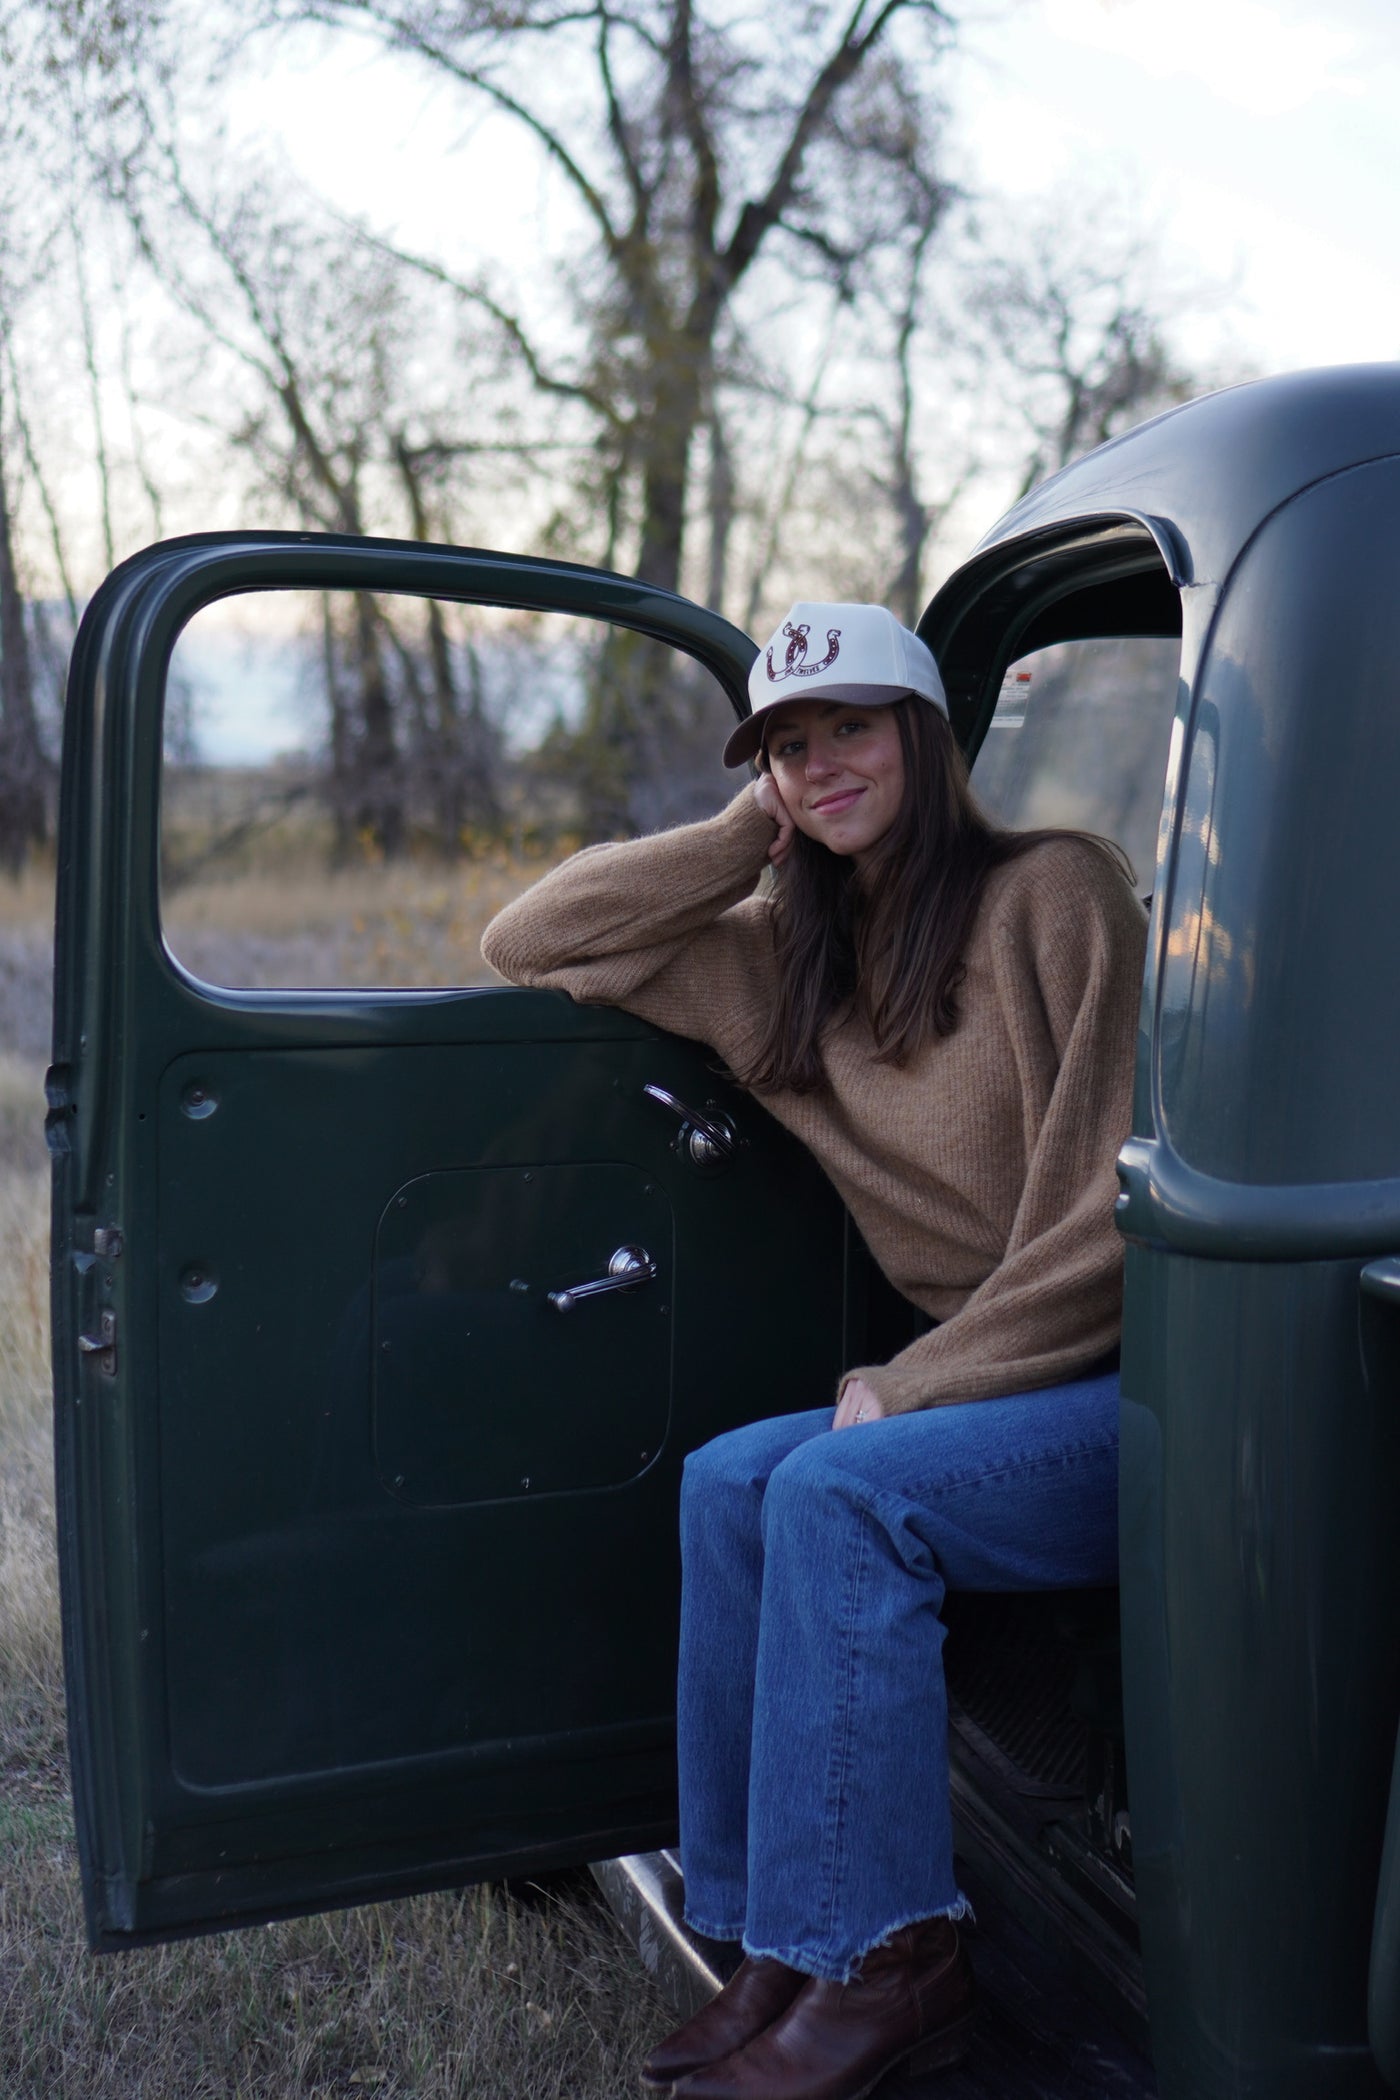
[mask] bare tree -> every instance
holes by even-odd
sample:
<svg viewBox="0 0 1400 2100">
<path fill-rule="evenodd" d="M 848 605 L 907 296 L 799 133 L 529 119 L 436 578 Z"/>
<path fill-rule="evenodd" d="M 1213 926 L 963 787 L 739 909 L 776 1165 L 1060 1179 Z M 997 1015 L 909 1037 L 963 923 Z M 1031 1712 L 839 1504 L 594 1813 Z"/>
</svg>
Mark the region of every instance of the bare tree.
<svg viewBox="0 0 1400 2100">
<path fill-rule="evenodd" d="M 579 8 L 542 0 L 263 0 L 262 20 L 368 32 L 459 88 L 469 103 L 502 113 L 534 141 L 575 202 L 587 249 L 571 258 L 579 334 L 573 355 L 549 355 L 523 302 L 470 277 L 458 280 L 462 294 L 485 307 L 509 334 L 537 387 L 576 406 L 593 425 L 617 509 L 632 514 L 635 573 L 667 588 L 679 588 L 699 433 L 716 428 L 712 409 L 723 378 L 724 333 L 736 296 L 770 255 L 850 277 L 890 232 L 877 164 L 931 151 L 934 108 L 919 79 L 947 38 L 949 23 L 935 0 L 818 0 L 743 19 L 684 0 L 592 0 Z M 865 74 L 879 81 L 862 103 L 852 90 Z"/>
<path fill-rule="evenodd" d="M 359 536 L 388 524 L 425 538 L 430 528 L 430 473 L 472 449 L 452 420 L 449 388 L 432 401 L 421 350 L 433 331 L 401 264 L 296 199 L 291 210 L 267 180 L 249 177 L 213 199 L 187 179 L 171 130 L 149 121 L 150 158 L 117 172 L 118 191 L 150 265 L 186 315 L 243 375 L 242 410 L 227 435 L 274 515 L 313 528 Z M 322 622 L 332 807 L 338 850 L 343 856 L 363 844 L 393 856 L 407 844 L 413 800 L 431 802 L 438 844 L 454 851 L 466 827 L 494 806 L 486 729 L 469 696 L 462 706 L 441 617 L 430 609 L 425 654 L 380 604 L 359 594 L 344 608 L 326 608 Z M 439 372 L 453 369 L 447 341 L 435 361 Z"/>
<path fill-rule="evenodd" d="M 499 789 L 500 737 L 486 713 L 479 658 L 469 650 L 464 680 L 456 663 L 441 604 L 429 599 L 425 608 L 428 671 L 427 694 L 422 693 L 412 651 L 404 652 L 405 674 L 418 687 L 421 759 L 436 802 L 438 837 L 445 848 L 454 854 L 467 839 L 496 834 L 503 819 Z M 394 457 L 403 483 L 414 538 L 425 541 L 446 535 L 437 522 L 429 494 L 430 476 L 447 464 L 441 449 L 429 443 L 414 448 L 401 428 L 393 438 Z"/>
<path fill-rule="evenodd" d="M 33 37 L 24 7 L 11 4 L 0 9 L 0 346 L 0 658 L 0 866 L 17 875 L 32 848 L 46 840 L 52 767 L 43 747 L 36 690 L 36 664 L 21 563 L 17 457 L 30 472 L 52 525 L 60 572 L 67 582 L 60 537 L 47 484 L 40 477 L 31 430 L 20 400 L 16 335 L 26 309 L 51 272 L 58 225 L 54 199 L 58 166 L 27 93 Z"/>
<path fill-rule="evenodd" d="M 42 750 L 35 701 L 33 667 L 24 603 L 17 572 L 9 481 L 3 446 L 0 442 L 0 862 L 11 875 L 19 872 L 31 847 L 42 843 L 47 835 L 47 784 L 49 769 Z M 0 392 L 0 431 L 3 427 L 3 396 Z"/>
<path fill-rule="evenodd" d="M 892 290 L 885 302 L 888 341 L 884 385 L 871 405 L 870 416 L 882 440 L 883 468 L 876 467 L 871 474 L 887 505 L 895 542 L 895 563 L 885 596 L 904 625 L 915 627 L 924 605 L 924 575 L 929 542 L 974 471 L 970 462 L 952 466 L 944 439 L 942 463 L 946 484 L 936 499 L 927 490 L 927 469 L 921 464 L 917 429 L 919 409 L 918 352 L 924 331 L 928 268 L 933 242 L 946 214 L 946 199 L 941 190 L 913 184 L 908 209 L 909 238 L 897 261 Z"/>
<path fill-rule="evenodd" d="M 983 333 L 989 362 L 1011 380 L 1007 397 L 1029 442 L 1024 451 L 1019 492 L 1154 411 L 1179 403 L 1199 385 L 1170 342 L 1161 294 L 1152 283 L 1158 261 L 1147 240 L 1110 201 L 1079 197 L 1072 217 L 1052 200 L 1020 218 L 1019 230 L 1001 246 L 983 250 L 975 268 L 970 314 Z M 1190 302 L 1200 305 L 1200 289 L 1193 288 Z"/>
<path fill-rule="evenodd" d="M 52 10 L 54 63 L 93 167 L 136 231 L 151 275 L 216 353 L 221 389 L 201 415 L 267 516 L 325 529 L 457 536 L 485 476 L 511 496 L 516 539 L 624 567 L 663 587 L 699 589 L 754 621 L 773 571 L 816 560 L 918 618 L 931 548 L 965 480 L 1011 449 L 1026 483 L 1185 388 L 1137 241 L 1071 242 L 1056 211 L 978 244 L 956 357 L 936 323 L 949 295 L 948 229 L 969 215 L 941 169 L 937 65 L 952 29 L 937 0 L 791 0 L 756 18 L 683 0 L 266 0 L 200 17 L 189 0 L 92 0 Z M 190 66 L 222 36 L 224 58 L 277 31 L 365 36 L 530 139 L 569 205 L 561 248 L 483 267 L 341 219 L 273 172 L 253 180 L 220 142 L 216 67 L 190 152 Z M 369 603 L 327 610 L 322 637 L 336 821 L 343 851 L 358 837 L 392 852 L 423 822 L 448 846 L 500 820 L 499 747 L 470 658 L 435 611 L 417 625 Z M 601 648 L 557 741 L 585 791 L 584 830 L 606 836 L 651 807 L 648 723 L 687 704 L 661 654 L 619 639 Z M 100 406 L 101 345 L 93 326 L 80 330 L 90 399 Z M 961 387 L 960 432 L 952 439 L 934 408 L 948 384 Z M 159 513 L 158 475 L 143 455 L 124 471 Z M 112 479 L 111 428 L 94 429 L 100 482 Z M 466 384 L 463 350 L 490 384 Z"/>
</svg>

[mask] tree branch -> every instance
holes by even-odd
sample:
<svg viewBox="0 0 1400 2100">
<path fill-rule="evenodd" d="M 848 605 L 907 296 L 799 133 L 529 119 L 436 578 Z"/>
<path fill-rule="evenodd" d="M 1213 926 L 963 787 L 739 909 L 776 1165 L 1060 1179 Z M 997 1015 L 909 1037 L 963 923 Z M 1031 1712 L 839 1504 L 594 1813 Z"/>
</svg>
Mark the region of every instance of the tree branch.
<svg viewBox="0 0 1400 2100">
<path fill-rule="evenodd" d="M 721 196 L 717 159 L 694 77 L 693 0 L 672 0 L 674 26 L 667 59 L 668 95 L 676 118 L 690 145 L 695 165 L 689 214 L 692 245 L 696 256 L 711 266 L 716 252 L 715 233 Z"/>
<path fill-rule="evenodd" d="M 581 382 L 565 380 L 546 370 L 521 321 L 483 288 L 466 283 L 437 262 L 400 247 L 350 221 L 342 221 L 366 245 L 438 283 L 463 300 L 478 305 L 496 321 L 518 351 L 531 378 L 541 391 L 581 402 L 611 426 L 620 427 L 622 420 L 606 398 Z"/>
<path fill-rule="evenodd" d="M 93 426 L 104 553 L 108 570 L 113 569 L 116 560 L 111 501 L 111 476 L 102 403 L 102 391 L 97 362 L 94 325 L 82 241 L 79 233 L 76 202 L 70 208 L 70 223 L 80 325 Z"/>
<path fill-rule="evenodd" d="M 612 68 L 609 41 L 611 18 L 605 5 L 597 9 L 598 32 L 597 39 L 598 64 L 606 98 L 609 133 L 621 163 L 633 203 L 633 224 L 644 223 L 648 200 L 647 188 L 628 136 L 626 121 L 618 96 Z"/>
<path fill-rule="evenodd" d="M 22 396 L 14 353 L 13 329 L 7 328 L 3 331 L 4 357 L 9 376 L 11 409 L 20 437 L 26 463 L 36 486 L 49 529 L 51 547 L 70 618 L 76 628 L 78 613 L 77 598 L 66 560 L 60 525 L 47 479 L 41 468 Z"/>
<path fill-rule="evenodd" d="M 613 224 L 602 196 L 556 130 L 526 104 L 479 67 L 463 63 L 398 10 L 376 4 L 376 0 L 349 0 L 349 4 L 329 6 L 322 2 L 302 10 L 305 15 L 325 23 L 354 13 L 380 25 L 399 47 L 437 67 L 462 84 L 471 87 L 524 125 L 535 137 L 571 183 L 597 227 L 611 255 L 617 256 L 623 239 Z M 577 11 L 570 10 L 538 23 L 522 21 L 512 27 L 542 31 L 569 23 L 591 21 L 596 10 L 591 7 Z"/>
<path fill-rule="evenodd" d="M 838 272 L 838 288 L 844 297 L 850 297 L 849 274 L 860 258 L 861 250 L 842 247 L 819 229 L 786 220 L 783 226 L 784 233 L 791 239 L 812 248 Z"/>
<path fill-rule="evenodd" d="M 944 11 L 934 0 L 885 0 L 866 29 L 861 27 L 868 0 L 857 0 L 840 42 L 818 73 L 794 121 L 789 138 L 765 197 L 745 204 L 729 244 L 722 257 L 728 286 L 736 284 L 751 264 L 766 234 L 782 219 L 794 197 L 805 157 L 838 92 L 854 75 L 895 14 L 910 6 L 917 6 L 946 22 Z"/>
</svg>

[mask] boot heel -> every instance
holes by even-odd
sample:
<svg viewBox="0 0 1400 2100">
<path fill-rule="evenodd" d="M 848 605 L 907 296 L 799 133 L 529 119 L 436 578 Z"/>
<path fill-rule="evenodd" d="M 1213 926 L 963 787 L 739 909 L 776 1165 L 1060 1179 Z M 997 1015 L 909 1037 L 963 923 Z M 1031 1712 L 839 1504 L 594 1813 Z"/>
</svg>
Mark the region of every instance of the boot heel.
<svg viewBox="0 0 1400 2100">
<path fill-rule="evenodd" d="M 970 2012 L 961 2019 L 920 2045 L 904 2059 L 901 2068 L 917 2074 L 949 2068 L 963 2061 L 971 2046 L 975 2014 Z"/>
</svg>

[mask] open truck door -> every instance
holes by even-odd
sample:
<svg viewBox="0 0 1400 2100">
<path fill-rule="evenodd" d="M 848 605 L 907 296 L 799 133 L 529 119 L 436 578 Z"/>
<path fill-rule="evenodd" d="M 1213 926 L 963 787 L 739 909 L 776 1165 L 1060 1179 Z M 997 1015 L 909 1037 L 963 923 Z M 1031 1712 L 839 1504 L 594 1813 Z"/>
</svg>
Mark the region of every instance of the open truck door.
<svg viewBox="0 0 1400 2100">
<path fill-rule="evenodd" d="M 201 981 L 174 958 L 161 915 L 162 737 L 172 651 L 198 612 L 232 593 L 383 594 L 569 614 L 608 624 L 620 647 L 658 650 L 706 686 L 716 746 L 743 706 L 751 643 L 715 616 L 647 587 L 565 565 L 385 543 L 226 534 L 153 548 L 114 573 L 87 612 L 72 668 L 64 760 L 55 1043 L 48 1119 L 54 1158 L 54 1351 L 65 1643 L 78 1837 L 91 1940 L 101 1948 L 633 1850 L 673 1835 L 677 1488 L 683 1453 L 736 1420 L 829 1393 L 843 1363 L 852 1254 L 842 1206 L 805 1151 L 717 1074 L 712 1054 L 613 1012 L 518 988 L 238 991 Z M 802 1300 L 799 1334 L 764 1317 L 763 1305 Z"/>
</svg>

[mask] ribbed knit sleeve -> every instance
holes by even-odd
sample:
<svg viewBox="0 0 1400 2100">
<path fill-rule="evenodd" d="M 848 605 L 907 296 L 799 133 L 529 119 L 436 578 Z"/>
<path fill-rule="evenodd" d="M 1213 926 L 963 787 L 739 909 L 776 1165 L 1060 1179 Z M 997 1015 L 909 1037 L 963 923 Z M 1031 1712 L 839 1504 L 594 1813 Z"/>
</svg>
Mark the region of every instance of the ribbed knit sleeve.
<svg viewBox="0 0 1400 2100">
<path fill-rule="evenodd" d="M 1134 1059 L 1145 942 L 1145 914 L 1124 881 L 1091 849 L 1068 841 L 1035 853 L 1034 878 L 1011 883 L 991 935 L 992 969 L 1019 1080 L 1027 1171 L 1003 1259 L 952 1316 L 883 1365 L 858 1367 L 844 1376 L 865 1379 L 890 1414 L 1045 1387 L 1080 1375 L 1118 1342 L 1121 1321 L 1122 1244 L 1114 1224 L 1116 1154 L 1130 1128 Z"/>
<path fill-rule="evenodd" d="M 771 944 L 766 906 L 753 895 L 777 829 L 747 787 L 715 818 L 635 840 L 588 848 L 570 857 L 495 916 L 482 936 L 482 954 L 499 974 L 517 984 L 563 990 L 578 1002 L 618 1005 L 663 1028 L 708 1042 L 723 1054 L 748 1039 L 771 994 Z"/>
</svg>

